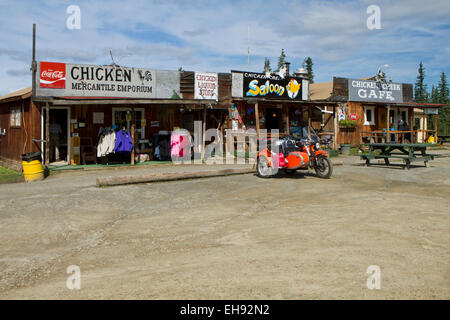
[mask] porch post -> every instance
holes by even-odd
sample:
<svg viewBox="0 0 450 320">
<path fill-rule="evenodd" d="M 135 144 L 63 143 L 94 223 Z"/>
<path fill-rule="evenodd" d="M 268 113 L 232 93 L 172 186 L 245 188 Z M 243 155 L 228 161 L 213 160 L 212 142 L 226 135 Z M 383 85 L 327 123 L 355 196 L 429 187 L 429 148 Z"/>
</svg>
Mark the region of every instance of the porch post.
<svg viewBox="0 0 450 320">
<path fill-rule="evenodd" d="M 131 139 L 133 144 L 131 154 L 131 165 L 134 166 L 135 164 L 135 114 L 134 105 L 132 108 L 132 115 L 131 132 Z"/>
<path fill-rule="evenodd" d="M 286 106 L 285 104 L 286 120 L 286 130 L 287 132 L 285 133 L 289 135 L 290 133 L 289 114 L 289 104 L 287 104 Z"/>
<path fill-rule="evenodd" d="M 386 140 L 388 144 L 390 141 L 390 132 L 389 134 L 390 128 L 390 106 L 388 103 L 387 108 L 387 117 L 386 121 L 387 133 Z"/>
<path fill-rule="evenodd" d="M 333 144 L 333 149 L 336 150 L 337 148 L 337 128 L 338 128 L 337 124 L 336 109 L 336 104 L 333 108 L 333 118 L 334 116 L 333 123 L 333 131 L 334 135 Z"/>
<path fill-rule="evenodd" d="M 45 163 L 44 161 L 46 168 L 49 164 L 49 160 L 50 144 L 49 146 L 50 140 L 50 132 L 49 128 L 50 124 L 50 111 L 49 104 L 47 101 L 45 110 L 46 114 L 45 133 L 46 138 L 45 141 Z"/>
<path fill-rule="evenodd" d="M 410 143 L 414 143 L 414 111 L 414 107 L 410 108 L 409 124 L 410 128 Z"/>
<path fill-rule="evenodd" d="M 422 132 L 422 143 L 426 143 L 427 139 L 426 134 L 426 130 L 428 130 L 428 126 L 426 126 L 427 122 L 426 120 L 426 116 L 423 108 L 422 119 L 422 124 L 423 122 L 422 129 L 423 129 Z"/>
<path fill-rule="evenodd" d="M 255 115 L 256 127 L 257 139 L 259 139 L 260 135 L 260 131 L 259 114 L 259 106 L 257 101 L 255 104 Z"/>
<path fill-rule="evenodd" d="M 435 126 L 434 124 L 435 130 L 435 140 L 436 144 L 438 141 L 438 114 L 435 114 L 434 117 L 434 122 Z"/>
<path fill-rule="evenodd" d="M 311 112 L 312 114 L 312 109 L 310 105 L 308 107 L 308 136 L 312 135 L 311 134 L 311 124 L 312 116 Z"/>
<path fill-rule="evenodd" d="M 203 128 L 202 137 L 202 146 L 201 157 L 202 163 L 204 162 L 205 150 L 206 131 L 206 109 L 207 109 L 206 105 L 204 105 L 203 112 L 203 125 L 202 130 Z"/>
</svg>

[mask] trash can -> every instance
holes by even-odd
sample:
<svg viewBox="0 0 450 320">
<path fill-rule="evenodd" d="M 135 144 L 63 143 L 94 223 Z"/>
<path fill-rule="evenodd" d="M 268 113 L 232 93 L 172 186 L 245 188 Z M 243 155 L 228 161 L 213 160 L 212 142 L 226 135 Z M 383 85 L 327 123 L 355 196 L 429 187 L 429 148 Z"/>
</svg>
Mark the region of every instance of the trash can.
<svg viewBox="0 0 450 320">
<path fill-rule="evenodd" d="M 352 145 L 350 144 L 341 144 L 341 151 L 342 155 L 349 155 L 350 153 L 350 152 Z"/>
<path fill-rule="evenodd" d="M 35 152 L 33 153 L 29 153 L 21 155 L 24 177 L 26 182 L 31 182 L 45 179 L 44 178 L 44 171 L 41 158 L 41 152 Z"/>
</svg>

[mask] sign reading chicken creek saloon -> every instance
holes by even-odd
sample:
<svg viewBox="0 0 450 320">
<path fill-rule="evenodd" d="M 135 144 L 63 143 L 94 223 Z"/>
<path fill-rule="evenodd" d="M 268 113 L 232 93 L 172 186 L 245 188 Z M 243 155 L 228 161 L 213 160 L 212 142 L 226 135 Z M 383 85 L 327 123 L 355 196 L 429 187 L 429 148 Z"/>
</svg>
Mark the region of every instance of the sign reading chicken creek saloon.
<svg viewBox="0 0 450 320">
<path fill-rule="evenodd" d="M 233 76 L 233 82 L 240 81 L 242 78 L 242 97 L 249 98 L 253 97 L 258 98 L 285 100 L 303 100 L 303 93 L 302 95 L 303 87 L 302 78 L 291 76 L 282 77 L 278 75 L 274 74 L 267 75 L 264 73 L 240 72 L 231 71 L 232 73 L 237 74 L 239 77 Z M 233 83 L 233 87 L 241 87 L 241 84 Z"/>
<path fill-rule="evenodd" d="M 39 79 L 38 80 L 39 85 L 37 89 L 38 95 L 49 96 L 77 96 L 112 97 L 145 98 L 155 98 L 155 71 L 151 69 L 131 68 L 112 66 L 88 65 L 58 63 L 46 62 L 40 62 L 38 72 Z"/>
<path fill-rule="evenodd" d="M 402 103 L 403 99 L 402 83 L 379 83 L 375 81 L 355 79 L 348 79 L 349 97 L 349 101 L 374 102 L 379 102 Z"/>
</svg>

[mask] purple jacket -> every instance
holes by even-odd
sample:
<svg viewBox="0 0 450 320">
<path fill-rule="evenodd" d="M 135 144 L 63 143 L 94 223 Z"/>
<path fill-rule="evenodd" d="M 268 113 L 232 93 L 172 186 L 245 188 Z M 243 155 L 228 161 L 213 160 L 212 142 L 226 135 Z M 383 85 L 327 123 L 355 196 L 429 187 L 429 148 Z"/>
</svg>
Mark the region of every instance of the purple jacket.
<svg viewBox="0 0 450 320">
<path fill-rule="evenodd" d="M 133 147 L 133 143 L 132 141 L 129 133 L 123 130 L 119 130 L 116 134 L 116 137 L 114 151 L 115 153 L 120 152 L 131 152 Z"/>
</svg>

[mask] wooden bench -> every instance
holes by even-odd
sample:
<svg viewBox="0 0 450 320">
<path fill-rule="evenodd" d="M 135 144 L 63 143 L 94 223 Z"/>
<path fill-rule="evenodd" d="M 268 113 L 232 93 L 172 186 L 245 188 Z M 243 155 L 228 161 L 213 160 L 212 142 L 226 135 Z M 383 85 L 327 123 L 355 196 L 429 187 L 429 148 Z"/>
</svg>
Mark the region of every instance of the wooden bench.
<svg viewBox="0 0 450 320">
<path fill-rule="evenodd" d="M 403 169 L 409 169 L 411 164 L 418 161 L 423 161 L 426 168 L 428 165 L 428 161 L 433 160 L 437 157 L 439 157 L 442 155 L 434 154 L 427 154 L 425 149 L 433 144 L 408 144 L 386 143 L 368 143 L 369 149 L 369 154 L 365 154 L 361 155 L 361 159 L 366 161 L 365 163 L 366 167 L 371 165 L 370 161 L 374 159 L 384 159 L 385 165 L 390 165 L 389 159 L 402 159 L 405 164 Z M 376 151 L 380 151 L 380 154 L 376 153 Z"/>
</svg>

